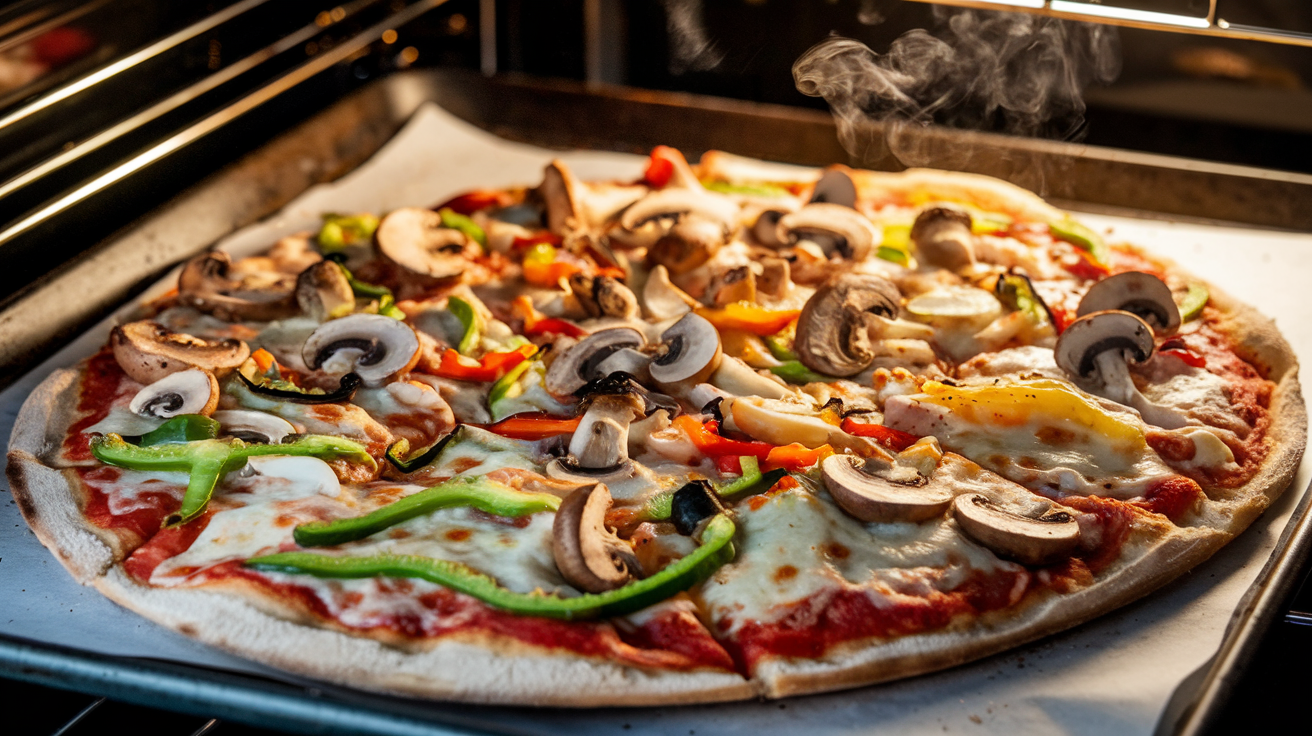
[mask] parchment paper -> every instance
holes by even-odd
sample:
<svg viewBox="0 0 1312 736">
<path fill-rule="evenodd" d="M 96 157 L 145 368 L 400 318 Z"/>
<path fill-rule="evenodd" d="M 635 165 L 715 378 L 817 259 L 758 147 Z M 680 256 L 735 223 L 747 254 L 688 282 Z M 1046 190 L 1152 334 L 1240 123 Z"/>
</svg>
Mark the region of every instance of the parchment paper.
<svg viewBox="0 0 1312 736">
<path fill-rule="evenodd" d="M 1190 573 L 1146 599 L 1076 629 L 1002 655 L 937 674 L 840 693 L 775 701 L 697 707 L 579 711 L 434 705 L 434 713 L 455 712 L 484 721 L 489 729 L 531 733 L 726 734 L 843 734 L 885 732 L 920 734 L 954 732 L 1012 734 L 1150 734 L 1174 688 L 1216 651 L 1231 612 L 1266 560 L 1310 476 L 1306 460 L 1288 493 L 1239 539 Z M 311 189 L 276 216 L 227 238 L 223 246 L 240 254 L 267 248 L 279 236 L 317 227 L 321 212 L 379 212 L 406 205 L 429 206 L 465 189 L 539 182 L 543 165 L 559 154 L 580 177 L 638 178 L 644 159 L 629 155 L 587 152 L 561 154 L 503 141 L 432 106 L 422 109 L 397 137 L 364 166 L 334 184 Z M 0 499 L 0 633 L 110 654 L 156 658 L 273 676 L 275 671 L 195 643 L 118 607 L 92 589 L 79 587 L 27 529 L 5 487 Z M 1312 272 L 1312 236 L 1091 215 L 1082 216 L 1089 225 L 1174 259 L 1269 315 L 1280 315 L 1279 326 L 1301 356 L 1312 356 L 1312 321 L 1306 320 L 1307 275 Z M 35 385 L 54 368 L 72 364 L 104 343 L 109 322 L 86 334 L 0 396 L 0 437 L 8 437 L 19 406 Z"/>
</svg>

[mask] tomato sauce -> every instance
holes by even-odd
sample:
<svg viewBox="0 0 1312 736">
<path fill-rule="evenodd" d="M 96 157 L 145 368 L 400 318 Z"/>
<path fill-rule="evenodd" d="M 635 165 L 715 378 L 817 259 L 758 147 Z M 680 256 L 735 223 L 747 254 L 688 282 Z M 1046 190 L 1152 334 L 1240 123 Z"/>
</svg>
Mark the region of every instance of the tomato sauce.
<svg viewBox="0 0 1312 736">
<path fill-rule="evenodd" d="M 106 347 L 87 360 L 82 376 L 81 390 L 77 410 L 82 415 L 69 429 L 68 435 L 63 444 L 64 453 L 68 459 L 76 461 L 92 460 L 89 444 L 90 436 L 84 431 L 106 417 L 127 376 L 118 365 L 110 348 Z"/>
<path fill-rule="evenodd" d="M 160 482 L 149 483 L 158 486 L 159 490 L 146 490 L 144 486 L 135 490 L 129 510 L 116 512 L 111 508 L 110 495 L 106 490 L 121 477 L 122 471 L 109 465 L 75 469 L 88 490 L 83 511 L 86 518 L 98 527 L 133 536 L 139 541 L 148 539 L 158 532 L 163 521 L 167 516 L 180 508 L 182 491 L 180 487 Z"/>
</svg>

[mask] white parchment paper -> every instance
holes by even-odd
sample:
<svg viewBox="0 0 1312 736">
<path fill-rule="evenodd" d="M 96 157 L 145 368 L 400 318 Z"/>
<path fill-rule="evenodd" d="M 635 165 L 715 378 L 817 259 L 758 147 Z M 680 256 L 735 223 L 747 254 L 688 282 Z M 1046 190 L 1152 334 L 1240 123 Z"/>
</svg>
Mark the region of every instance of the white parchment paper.
<svg viewBox="0 0 1312 736">
<path fill-rule="evenodd" d="M 858 734 L 862 733 L 1131 734 L 1151 734 L 1175 686 L 1216 652 L 1229 616 L 1271 552 L 1310 476 L 1306 460 L 1288 493 L 1232 545 L 1156 594 L 1084 626 L 1002 655 L 937 674 L 847 692 L 774 701 L 695 707 L 580 711 L 433 705 L 434 714 L 456 713 L 483 721 L 488 729 L 530 733 L 725 734 Z M 581 178 L 639 178 L 645 159 L 629 155 L 589 152 L 561 154 L 501 140 L 429 105 L 371 161 L 334 184 L 311 189 L 271 219 L 232 235 L 223 246 L 240 254 L 267 248 L 279 236 L 317 227 L 321 212 L 380 212 L 404 205 L 429 206 L 466 189 L 538 183 L 543 166 L 553 157 L 563 157 Z M 27 529 L 5 487 L 0 499 L 0 633 L 107 654 L 156 658 L 273 676 L 272 670 L 193 642 L 114 605 L 92 589 L 79 587 Z M 1312 235 L 1140 220 L 1089 214 L 1081 216 L 1090 226 L 1167 256 L 1269 315 L 1279 315 L 1279 326 L 1300 356 L 1312 356 L 1312 320 L 1307 320 L 1308 277 L 1312 272 Z M 23 399 L 54 368 L 72 364 L 104 343 L 110 326 L 106 321 L 0 395 L 0 437 L 7 437 Z"/>
</svg>

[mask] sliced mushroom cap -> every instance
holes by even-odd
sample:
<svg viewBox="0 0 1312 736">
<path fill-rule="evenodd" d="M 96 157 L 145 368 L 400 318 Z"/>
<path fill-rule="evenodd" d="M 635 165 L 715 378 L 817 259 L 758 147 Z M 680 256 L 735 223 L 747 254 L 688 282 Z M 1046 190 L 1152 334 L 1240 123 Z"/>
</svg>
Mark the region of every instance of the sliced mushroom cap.
<svg viewBox="0 0 1312 736">
<path fill-rule="evenodd" d="M 643 416 L 645 407 L 641 398 L 631 393 L 619 394 L 607 394 L 590 397 L 584 414 L 570 441 L 569 451 L 579 468 L 605 470 L 613 468 L 628 460 L 628 436 L 629 426 L 634 420 Z"/>
<path fill-rule="evenodd" d="M 265 412 L 248 410 L 221 410 L 213 413 L 212 418 L 219 421 L 222 433 L 251 443 L 268 444 L 279 444 L 289 435 L 296 433 L 296 427 L 283 418 Z"/>
<path fill-rule="evenodd" d="M 597 365 L 597 374 L 601 376 L 608 376 L 618 373 L 628 374 L 641 381 L 649 379 L 649 367 L 652 357 L 633 348 L 623 348 L 613 353 Z"/>
<path fill-rule="evenodd" d="M 712 305 L 720 307 L 733 303 L 743 301 L 755 303 L 756 299 L 756 277 L 750 266 L 744 265 L 725 270 L 718 273 L 713 277 L 707 289 L 707 293 L 711 298 Z"/>
<path fill-rule="evenodd" d="M 850 170 L 843 166 L 834 166 L 825 170 L 814 186 L 810 199 L 810 203 L 831 203 L 850 208 L 855 208 L 857 197 L 857 192 L 855 184 L 849 173 Z"/>
<path fill-rule="evenodd" d="M 585 485 L 595 483 L 613 483 L 629 479 L 634 476 L 635 468 L 632 460 L 626 460 L 612 467 L 599 469 L 585 468 L 580 465 L 571 457 L 555 458 L 545 466 L 545 474 L 550 478 Z"/>
<path fill-rule="evenodd" d="M 631 546 L 605 525 L 606 514 L 614 503 L 607 487 L 601 482 L 590 486 L 576 490 L 561 503 L 553 524 L 553 556 L 559 572 L 571 585 L 587 593 L 600 593 L 621 587 L 638 576 L 641 572 Z"/>
<path fill-rule="evenodd" d="M 671 273 L 678 274 L 687 273 L 708 261 L 728 241 L 728 234 L 722 222 L 694 216 L 682 217 L 647 250 L 649 262 L 668 268 Z"/>
<path fill-rule="evenodd" d="M 1079 303 L 1076 315 L 1083 316 L 1097 311 L 1116 310 L 1129 312 L 1139 317 L 1160 333 L 1170 333 L 1179 328 L 1181 316 L 1170 289 L 1160 278 L 1148 273 L 1131 271 L 1112 275 L 1094 284 Z"/>
<path fill-rule="evenodd" d="M 810 369 L 824 374 L 842 377 L 857 374 L 873 362 L 875 354 L 869 335 L 874 316 L 896 318 L 900 308 L 900 292 L 892 282 L 879 276 L 856 274 L 843 274 L 826 281 L 806 303 L 799 317 L 794 349 L 800 361 Z"/>
<path fill-rule="evenodd" d="M 334 376 L 354 372 L 369 386 L 381 386 L 390 378 L 412 367 L 419 359 L 419 341 L 413 329 L 408 325 L 390 317 L 372 314 L 356 314 L 322 324 L 308 337 L 302 348 L 302 356 L 307 366 L 314 370 L 322 370 Z"/>
<path fill-rule="evenodd" d="M 940 516 L 947 510 L 954 497 L 951 488 L 920 475 L 913 469 L 898 465 L 876 468 L 870 467 L 873 463 L 852 455 L 832 455 L 821 462 L 822 479 L 827 489 L 839 506 L 856 518 L 868 522 L 919 522 Z M 882 469 L 883 473 L 871 472 Z"/>
<path fill-rule="evenodd" d="M 193 258 L 184 265 L 178 280 L 178 299 L 182 303 L 226 321 L 253 320 L 272 320 L 295 315 L 297 308 L 290 277 L 278 276 L 264 283 L 258 283 L 230 278 L 229 271 L 232 266 L 231 256 L 224 251 L 208 251 Z"/>
<path fill-rule="evenodd" d="M 665 265 L 657 265 L 650 272 L 643 288 L 643 300 L 647 313 L 654 319 L 659 321 L 676 318 L 691 311 L 698 304 L 695 300 L 672 283 L 669 279 L 669 273 Z"/>
<path fill-rule="evenodd" d="M 144 384 L 151 384 L 172 373 L 196 367 L 221 375 L 241 365 L 250 354 L 249 348 L 242 340 L 232 339 L 208 341 L 186 334 L 173 332 L 153 321 L 144 320 L 115 327 L 110 336 L 110 344 L 119 366 L 133 379 Z"/>
<path fill-rule="evenodd" d="M 130 402 L 129 410 L 137 415 L 161 419 L 167 419 L 184 414 L 194 414 L 209 415 L 215 411 L 219 397 L 219 385 L 213 374 L 207 371 L 193 368 L 170 374 L 141 389 Z"/>
<path fill-rule="evenodd" d="M 601 372 L 600 365 L 619 351 L 627 349 L 640 350 L 646 346 L 646 340 L 639 331 L 626 327 L 618 327 L 597 331 L 571 346 L 553 360 L 547 370 L 544 381 L 548 392 L 557 397 L 571 396 L 590 382 L 606 375 Z"/>
<path fill-rule="evenodd" d="M 305 269 L 298 277 L 295 292 L 297 302 L 304 313 L 319 322 L 348 313 L 353 309 L 355 302 L 354 292 L 342 268 L 332 261 L 322 260 Z"/>
<path fill-rule="evenodd" d="M 781 238 L 779 232 L 779 222 L 789 211 L 773 208 L 762 210 L 751 227 L 751 232 L 756 241 L 765 246 L 773 248 L 781 248 L 790 244 Z"/>
<path fill-rule="evenodd" d="M 380 221 L 374 236 L 378 251 L 388 259 L 411 272 L 439 280 L 461 277 L 469 264 L 464 252 L 472 246 L 469 237 L 459 230 L 443 226 L 441 214 L 423 208 L 402 208 L 389 213 Z"/>
<path fill-rule="evenodd" d="M 700 383 L 718 367 L 721 356 L 721 346 L 718 331 L 708 320 L 694 313 L 688 313 L 661 335 L 662 351 L 650 364 L 649 371 L 653 379 L 659 383 L 670 384 L 683 382 Z"/>
<path fill-rule="evenodd" d="M 1080 536 L 1079 524 L 1070 513 L 1055 509 L 1037 518 L 1031 518 L 1007 511 L 980 494 L 964 494 L 955 498 L 952 504 L 953 515 L 967 536 L 1000 556 L 1029 565 L 1049 564 L 1070 556 L 1077 548 Z"/>
<path fill-rule="evenodd" d="M 660 219 L 675 219 L 685 217 L 694 217 L 719 224 L 725 231 L 734 228 L 740 206 L 731 198 L 709 191 L 687 188 L 667 188 L 650 193 L 630 206 L 621 216 L 620 223 L 623 228 L 631 231 L 650 221 Z"/>
<path fill-rule="evenodd" d="M 880 237 L 870 220 L 854 209 L 837 204 L 820 203 L 808 205 L 781 218 L 777 228 L 777 239 L 783 243 L 796 244 L 801 241 L 810 241 L 820 246 L 827 257 L 836 254 L 852 260 L 862 261 L 871 255 Z"/>
<path fill-rule="evenodd" d="M 1055 359 L 1059 367 L 1074 378 L 1095 386 L 1106 386 L 1108 376 L 1101 376 L 1098 356 L 1114 351 L 1123 366 L 1127 360 L 1140 364 L 1151 356 L 1155 345 L 1151 327 L 1140 318 L 1128 312 L 1116 311 L 1103 311 L 1086 315 L 1071 323 L 1058 339 L 1055 349 Z"/>
<path fill-rule="evenodd" d="M 545 168 L 543 181 L 538 191 L 545 205 L 547 226 L 551 232 L 560 235 L 586 227 L 586 217 L 582 203 L 583 196 L 582 185 L 564 163 L 558 160 L 554 160 Z"/>
<path fill-rule="evenodd" d="M 780 299 L 786 296 L 791 286 L 791 269 L 788 261 L 782 258 L 765 257 L 758 261 L 762 267 L 762 274 L 756 279 L 756 287 L 759 292 L 776 299 Z"/>
<path fill-rule="evenodd" d="M 918 215 L 911 230 L 910 237 L 915 246 L 918 257 L 925 264 L 954 271 L 965 268 L 974 262 L 972 224 L 971 217 L 967 212 L 953 208 L 939 206 L 924 209 Z"/>
<path fill-rule="evenodd" d="M 723 355 L 719 367 L 710 375 L 710 384 L 734 396 L 756 396 L 768 399 L 785 399 L 794 393 L 785 385 L 774 378 L 763 376 L 740 359 L 730 355 Z"/>
<path fill-rule="evenodd" d="M 570 276 L 568 280 L 571 291 L 576 299 L 590 317 L 611 317 L 623 319 L 634 319 L 638 314 L 637 298 L 627 286 L 610 276 L 599 276 L 595 277 L 579 272 Z"/>
<path fill-rule="evenodd" d="M 774 409 L 769 403 L 755 397 L 725 398 L 720 405 L 720 411 L 736 430 L 743 432 L 755 439 L 778 445 L 797 443 L 809 448 L 817 448 L 830 442 L 841 430 L 810 413 L 793 413 Z"/>
</svg>

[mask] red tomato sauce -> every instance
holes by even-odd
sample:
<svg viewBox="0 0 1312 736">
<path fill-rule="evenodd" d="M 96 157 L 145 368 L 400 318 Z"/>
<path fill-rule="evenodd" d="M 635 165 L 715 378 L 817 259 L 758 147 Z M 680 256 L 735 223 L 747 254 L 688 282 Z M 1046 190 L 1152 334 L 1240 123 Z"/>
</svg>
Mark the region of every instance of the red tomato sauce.
<svg viewBox="0 0 1312 736">
<path fill-rule="evenodd" d="M 157 481 L 159 491 L 136 489 L 130 510 L 118 513 L 113 512 L 110 503 L 110 494 L 105 490 L 120 478 L 122 471 L 110 466 L 76 468 L 77 473 L 87 488 L 87 494 L 83 511 L 87 519 L 98 527 L 135 536 L 139 540 L 149 539 L 158 532 L 164 519 L 180 507 L 181 488 Z"/>
<path fill-rule="evenodd" d="M 128 378 L 117 363 L 110 348 L 106 347 L 87 360 L 82 376 L 81 390 L 77 410 L 82 415 L 69 429 L 69 433 L 63 444 L 65 456 L 74 461 L 90 460 L 92 456 L 89 448 L 90 437 L 85 430 L 105 418 L 123 383 Z"/>
</svg>

